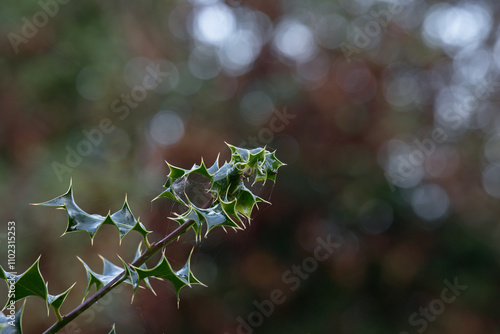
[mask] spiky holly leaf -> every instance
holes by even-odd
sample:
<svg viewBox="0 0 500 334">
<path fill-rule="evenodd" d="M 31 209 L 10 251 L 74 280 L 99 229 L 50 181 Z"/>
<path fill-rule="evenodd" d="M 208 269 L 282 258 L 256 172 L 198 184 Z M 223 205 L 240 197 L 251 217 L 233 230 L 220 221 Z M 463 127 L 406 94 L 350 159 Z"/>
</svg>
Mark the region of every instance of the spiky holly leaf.
<svg viewBox="0 0 500 334">
<path fill-rule="evenodd" d="M 22 317 L 26 301 L 24 301 L 20 309 L 16 313 L 11 316 L 6 316 L 4 313 L 0 312 L 0 334 L 23 334 L 22 327 Z"/>
<path fill-rule="evenodd" d="M 135 269 L 135 268 L 128 264 L 120 257 L 120 259 L 122 262 L 125 268 L 127 268 L 128 276 L 129 278 L 125 281 L 128 283 L 132 285 L 133 287 L 133 293 L 131 299 L 131 303 L 133 302 L 135 295 L 136 292 L 139 287 L 141 287 L 140 284 L 139 276 Z M 145 283 L 156 296 L 156 293 L 149 284 L 149 282 L 148 282 L 146 283 Z"/>
<path fill-rule="evenodd" d="M 124 269 L 120 267 L 115 265 L 106 259 L 104 257 L 100 256 L 103 263 L 103 274 L 98 274 L 91 270 L 87 264 L 79 257 L 78 258 L 84 266 L 86 270 L 88 283 L 84 296 L 85 299 L 90 291 L 93 285 L 95 285 L 96 291 L 98 290 L 110 282 L 119 275 L 123 273 Z"/>
<path fill-rule="evenodd" d="M 252 191 L 247 188 L 244 184 L 240 184 L 237 189 L 236 200 L 236 211 L 244 215 L 249 220 L 254 207 L 256 206 L 258 202 L 264 202 L 270 204 L 269 202 L 258 196 L 254 195 Z"/>
<path fill-rule="evenodd" d="M 109 213 L 103 224 L 107 224 L 114 225 L 118 228 L 120 235 L 120 243 L 123 238 L 127 234 L 132 230 L 136 231 L 141 234 L 145 238 L 151 232 L 146 229 L 140 221 L 135 218 L 131 211 L 126 198 L 125 199 L 122 209 L 112 214 L 110 217 Z"/>
<path fill-rule="evenodd" d="M 180 290 L 184 287 L 187 286 L 191 287 L 192 284 L 198 284 L 205 285 L 195 278 L 195 277 L 191 271 L 190 266 L 190 262 L 192 251 L 191 252 L 186 263 L 180 270 L 174 271 L 171 266 L 169 262 L 166 258 L 164 254 L 158 263 L 154 268 L 145 270 L 137 267 L 134 268 L 139 276 L 139 281 L 145 280 L 145 279 L 150 277 L 169 280 L 173 285 L 176 292 L 178 304 L 180 300 L 179 295 Z"/>
<path fill-rule="evenodd" d="M 274 152 L 270 152 L 266 151 L 265 154 L 265 159 L 257 166 L 256 171 L 256 175 L 255 182 L 261 181 L 264 183 L 269 179 L 274 182 L 276 181 L 276 176 L 279 168 L 282 166 L 287 165 L 277 159 Z"/>
<path fill-rule="evenodd" d="M 215 227 L 219 226 L 224 227 L 230 227 L 236 229 L 241 229 L 241 227 L 229 216 L 226 213 L 222 208 L 221 203 L 216 204 L 211 206 L 206 209 L 195 207 L 197 206 L 192 205 L 193 210 L 194 210 L 206 225 L 206 229 L 205 238 L 211 230 Z"/>
<path fill-rule="evenodd" d="M 140 243 L 136 251 L 133 262 L 134 262 L 139 258 L 142 256 L 141 244 Z M 156 294 L 150 284 L 149 279 L 146 278 L 144 281 L 145 285 L 155 294 Z M 139 268 L 146 270 L 148 269 L 146 265 L 147 264 L 142 264 Z"/>
<path fill-rule="evenodd" d="M 263 161 L 265 157 L 265 148 L 261 148 L 261 147 L 253 149 L 247 149 L 236 147 L 232 145 L 226 143 L 230 149 L 232 153 L 232 160 L 238 163 L 242 163 L 247 166 L 251 168 L 255 168 L 259 162 Z"/>
<path fill-rule="evenodd" d="M 221 208 L 229 219 L 231 219 L 235 225 L 238 225 L 241 229 L 241 227 L 238 223 L 242 224 L 243 226 L 243 221 L 240 217 L 241 213 L 237 211 L 236 207 L 237 205 L 237 200 L 236 198 L 229 202 L 226 202 L 222 200 L 220 202 Z"/>
<path fill-rule="evenodd" d="M 49 305 L 53 307 L 56 316 L 58 320 L 61 320 L 62 318 L 60 314 L 60 309 L 70 291 L 76 285 L 76 281 L 75 283 L 62 293 L 57 295 L 53 295 L 47 294 L 47 301 Z"/>
<path fill-rule="evenodd" d="M 195 222 L 196 223 L 192 225 L 192 229 L 194 230 L 196 236 L 198 237 L 201 233 L 201 228 L 202 220 L 201 220 L 199 215 L 198 214 L 193 208 L 189 208 L 188 210 L 181 215 L 182 214 L 179 214 L 175 213 L 175 217 L 173 217 L 169 218 L 175 221 L 181 225 L 186 222 L 191 220 Z"/>
<path fill-rule="evenodd" d="M 4 279 L 9 287 L 13 284 L 12 289 L 13 293 L 8 300 L 6 306 L 5 304 L 4 309 L 16 301 L 31 296 L 38 296 L 46 301 L 47 308 L 47 312 L 49 312 L 49 306 L 53 306 L 56 316 L 60 317 L 59 310 L 69 292 L 76 283 L 64 292 L 58 295 L 52 295 L 48 294 L 47 284 L 45 282 L 39 270 L 39 264 L 40 256 L 31 267 L 27 271 L 20 275 L 15 275 L 5 272 L 0 266 L 0 278 Z"/>
<path fill-rule="evenodd" d="M 230 196 L 241 181 L 240 171 L 236 168 L 234 164 L 228 163 L 226 162 L 213 176 L 211 180 L 211 190 L 214 198 L 222 198 L 226 199 L 229 194 Z"/>
<path fill-rule="evenodd" d="M 11 303 L 30 296 L 37 296 L 43 299 L 47 302 L 47 290 L 45 282 L 39 270 L 39 264 L 40 256 L 31 267 L 26 270 L 23 274 L 16 275 L 5 272 L 2 267 L 1 274 L 9 288 L 13 284 L 12 290 L 16 293 L 11 294 L 6 304 L 3 309 L 4 309 Z"/>
<path fill-rule="evenodd" d="M 190 208 L 182 215 L 177 215 L 171 219 L 181 224 L 191 220 L 195 222 L 192 226 L 193 229 L 197 238 L 201 238 L 201 228 L 203 223 L 206 227 L 205 238 L 211 230 L 217 226 L 226 227 L 230 227 L 236 229 L 243 229 L 238 224 L 236 220 L 225 211 L 220 203 L 218 203 L 207 208 L 200 208 L 191 203 L 190 204 Z M 236 215 L 238 221 L 242 222 L 238 215 Z"/>
<path fill-rule="evenodd" d="M 127 281 L 132 284 L 133 288 L 132 302 L 134 300 L 135 294 L 137 290 L 140 286 L 140 281 L 139 276 L 137 272 L 134 267 L 128 264 L 122 259 L 120 258 L 121 259 L 124 266 L 124 267 L 128 268 L 129 277 L 130 277 Z M 141 244 L 139 244 L 133 261 L 131 262 L 135 262 L 142 254 L 141 248 Z M 156 296 L 156 293 L 150 284 L 149 279 L 145 277 L 144 282 L 144 283 L 148 289 L 149 288 Z M 139 268 L 143 269 L 144 270 L 148 270 L 146 264 L 142 264 Z"/>
<path fill-rule="evenodd" d="M 144 238 L 150 233 L 133 215 L 128 205 L 126 197 L 122 209 L 112 214 L 108 213 L 106 217 L 96 214 L 89 214 L 81 209 L 75 202 L 73 195 L 72 180 L 70 184 L 68 191 L 64 194 L 49 201 L 41 203 L 36 203 L 31 205 L 50 206 L 66 209 L 68 217 L 68 224 L 64 234 L 75 231 L 86 231 L 90 236 L 92 242 L 95 235 L 99 229 L 104 224 L 114 225 L 119 230 L 120 236 L 120 242 L 126 234 L 133 230 L 139 232 Z"/>
</svg>

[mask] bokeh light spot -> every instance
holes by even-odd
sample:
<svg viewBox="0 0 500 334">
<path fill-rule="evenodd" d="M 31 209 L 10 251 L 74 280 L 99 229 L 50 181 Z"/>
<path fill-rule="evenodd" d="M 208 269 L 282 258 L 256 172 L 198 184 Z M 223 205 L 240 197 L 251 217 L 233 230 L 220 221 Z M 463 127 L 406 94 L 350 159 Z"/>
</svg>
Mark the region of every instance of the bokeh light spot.
<svg viewBox="0 0 500 334">
<path fill-rule="evenodd" d="M 276 28 L 273 43 L 274 47 L 279 53 L 288 58 L 299 62 L 303 62 L 308 60 L 317 52 L 314 36 L 311 31 L 311 29 L 299 21 L 290 19 L 286 19 L 280 22 Z"/>
<path fill-rule="evenodd" d="M 424 220 L 431 221 L 441 218 L 448 212 L 450 202 L 449 198 L 445 190 L 437 184 L 427 184 L 419 186 L 415 189 L 412 195 L 411 202 L 412 207 L 415 213 Z"/>
<path fill-rule="evenodd" d="M 184 132 L 184 124 L 181 118 L 175 112 L 171 111 L 161 111 L 152 117 L 149 126 L 149 133 L 151 137 L 155 143 L 162 146 L 166 146 L 171 145 L 175 143 L 183 136 Z"/>
</svg>

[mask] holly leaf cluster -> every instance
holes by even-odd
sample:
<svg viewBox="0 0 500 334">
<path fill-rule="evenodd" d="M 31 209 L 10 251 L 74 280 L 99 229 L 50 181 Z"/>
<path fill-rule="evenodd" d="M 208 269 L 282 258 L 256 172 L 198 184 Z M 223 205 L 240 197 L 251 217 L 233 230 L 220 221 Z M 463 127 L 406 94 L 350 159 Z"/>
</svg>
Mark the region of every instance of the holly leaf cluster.
<svg viewBox="0 0 500 334">
<path fill-rule="evenodd" d="M 193 228 L 198 238 L 202 235 L 202 228 L 205 228 L 205 237 L 215 227 L 229 227 L 235 229 L 245 229 L 244 221 L 250 221 L 252 212 L 259 202 L 270 203 L 252 192 L 248 184 L 252 178 L 253 183 L 260 182 L 266 183 L 267 180 L 275 181 L 278 169 L 285 164 L 277 159 L 274 152 L 269 152 L 264 148 L 246 149 L 240 148 L 227 144 L 231 151 L 231 160 L 219 167 L 219 157 L 212 166 L 207 167 L 203 160 L 199 165 L 195 164 L 189 170 L 173 166 L 167 163 L 171 171 L 164 186 L 166 189 L 156 198 L 165 197 L 184 205 L 186 209 L 183 213 L 171 218 L 180 224 L 190 221 L 195 221 Z M 210 206 L 203 208 L 196 206 L 190 199 L 181 185 L 185 183 L 191 174 L 199 174 L 207 178 L 210 184 Z"/>
<path fill-rule="evenodd" d="M 195 164 L 189 170 L 167 164 L 170 170 L 164 185 L 165 190 L 154 199 L 165 197 L 180 204 L 185 210 L 169 218 L 181 225 L 188 224 L 194 230 L 196 241 L 204 234 L 205 238 L 211 230 L 218 227 L 238 230 L 243 229 L 250 220 L 254 208 L 261 202 L 270 203 L 252 192 L 252 185 L 258 182 L 265 183 L 269 180 L 275 182 L 278 169 L 284 164 L 276 158 L 275 153 L 262 148 L 244 149 L 227 144 L 231 151 L 231 160 L 219 166 L 219 158 L 208 168 L 203 159 L 199 165 Z M 98 290 L 120 277 L 133 287 L 132 300 L 141 284 L 153 292 L 150 282 L 151 278 L 169 281 L 174 287 L 179 305 L 179 294 L 182 288 L 196 284 L 202 284 L 191 271 L 191 251 L 184 265 L 178 269 L 174 269 L 163 253 L 158 263 L 151 268 L 146 267 L 145 261 L 140 261 L 144 256 L 154 254 L 156 243 L 151 244 L 147 238 L 151 232 L 133 215 L 126 198 L 121 209 L 113 213 L 109 212 L 106 216 L 88 213 L 80 208 L 74 200 L 72 181 L 67 192 L 49 201 L 33 205 L 55 207 L 66 211 L 68 220 L 64 235 L 71 232 L 84 231 L 91 237 L 91 243 L 102 225 L 107 224 L 115 226 L 118 230 L 120 241 L 133 230 L 142 236 L 144 244 L 139 244 L 133 260 L 128 262 L 120 257 L 121 267 L 102 257 L 103 268 L 100 273 L 93 270 L 79 257 L 87 276 L 87 285 L 84 295 L 84 301 L 93 289 Z M 20 300 L 33 296 L 41 298 L 45 301 L 48 313 L 52 309 L 60 323 L 65 321 L 60 309 L 76 282 L 63 292 L 55 295 L 49 294 L 48 285 L 41 274 L 39 266 L 40 256 L 36 261 L 23 273 L 19 275 L 7 272 L 0 266 L 0 278 L 5 281 L 9 290 L 15 292 L 9 294 L 3 311 Z M 195 205 L 183 186 L 192 174 L 198 174 L 207 179 L 209 187 L 206 193 L 207 203 L 203 206 Z M 0 312 L 0 334 L 22 333 L 21 320 L 25 304 L 11 317 Z M 110 333 L 116 332 L 114 326 Z"/>
</svg>

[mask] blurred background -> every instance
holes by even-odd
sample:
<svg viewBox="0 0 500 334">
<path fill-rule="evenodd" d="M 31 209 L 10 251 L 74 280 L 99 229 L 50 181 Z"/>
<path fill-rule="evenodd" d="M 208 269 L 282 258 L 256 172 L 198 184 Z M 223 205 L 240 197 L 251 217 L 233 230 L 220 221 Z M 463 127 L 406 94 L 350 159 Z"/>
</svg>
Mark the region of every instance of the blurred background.
<svg viewBox="0 0 500 334">
<path fill-rule="evenodd" d="M 98 253 L 119 265 L 117 254 L 130 261 L 141 238 L 132 232 L 120 245 L 117 230 L 104 225 L 93 241 L 82 231 L 61 237 L 68 221 L 64 211 L 28 205 L 64 194 L 73 179 L 75 200 L 84 211 L 105 215 L 120 209 L 126 193 L 133 213 L 153 232 L 151 240 L 158 240 L 177 225 L 167 218 L 180 209 L 165 199 L 151 202 L 161 191 L 169 170 L 164 161 L 187 169 L 202 158 L 211 165 L 220 151 L 222 161 L 231 157 L 225 142 L 250 148 L 267 145 L 287 166 L 281 168 L 276 183 L 257 190 L 274 205 L 261 205 L 246 232 L 215 231 L 195 245 L 191 231 L 166 249 L 175 269 L 180 268 L 194 245 L 193 272 L 208 286 L 182 290 L 179 310 L 171 283 L 152 281 L 157 295 L 141 289 L 130 304 L 131 287 L 116 289 L 60 333 L 108 333 L 114 322 L 118 333 L 399 333 L 500 333 L 499 201 L 500 197 L 500 68 L 499 3 L 495 1 L 345 0 L 273 1 L 251 0 L 129 1 L 3 0 L 0 15 L 0 227 L 1 266 L 7 263 L 7 221 L 16 222 L 16 270 L 25 271 L 41 253 L 40 268 L 52 294 L 58 294 L 77 282 L 62 309 L 65 314 L 80 303 L 86 286 L 85 270 L 75 256 L 79 256 L 97 273 L 103 269 Z M 25 333 L 40 333 L 56 320 L 52 311 L 47 318 L 44 301 L 30 296 L 25 309 Z M 193 180 L 186 187 L 200 186 Z"/>
</svg>

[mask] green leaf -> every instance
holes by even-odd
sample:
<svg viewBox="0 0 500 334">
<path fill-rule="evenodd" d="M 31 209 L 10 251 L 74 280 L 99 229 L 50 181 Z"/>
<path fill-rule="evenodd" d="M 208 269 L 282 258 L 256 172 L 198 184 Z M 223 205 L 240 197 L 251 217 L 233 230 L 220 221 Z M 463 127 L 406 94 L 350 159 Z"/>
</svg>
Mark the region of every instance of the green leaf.
<svg viewBox="0 0 500 334">
<path fill-rule="evenodd" d="M 115 328 L 115 324 L 113 324 L 113 326 L 111 330 L 108 334 L 116 334 Z"/>
<path fill-rule="evenodd" d="M 139 276 L 137 272 L 134 267 L 128 264 L 122 259 L 120 258 L 125 267 L 128 268 L 129 277 L 131 277 L 126 282 L 132 284 L 133 288 L 132 303 L 135 296 L 135 294 L 137 290 L 140 286 L 140 281 Z M 142 254 L 141 248 L 141 244 L 139 244 L 133 261 L 131 262 L 135 262 Z M 145 277 L 144 282 L 144 283 L 148 289 L 149 288 L 156 296 L 156 293 L 150 284 L 149 279 Z M 146 264 L 142 264 L 139 268 L 140 268 L 144 270 L 148 270 Z"/>
<path fill-rule="evenodd" d="M 107 224 L 114 225 L 118 228 L 120 235 L 120 243 L 124 236 L 130 232 L 130 231 L 134 230 L 141 234 L 144 238 L 151 232 L 146 229 L 141 222 L 134 217 L 130 209 L 126 197 L 122 209 L 114 213 L 110 217 L 109 214 L 103 224 Z"/>
<path fill-rule="evenodd" d="M 79 257 L 78 258 L 84 266 L 86 270 L 88 283 L 84 296 L 84 300 L 89 293 L 93 285 L 95 285 L 96 291 L 98 290 L 110 282 L 124 271 L 124 269 L 115 265 L 106 259 L 104 257 L 100 256 L 103 262 L 103 274 L 98 274 L 91 270 L 87 264 Z"/>
<path fill-rule="evenodd" d="M 74 231 L 83 230 L 88 232 L 92 239 L 106 217 L 96 214 L 92 215 L 88 214 L 78 207 L 73 198 L 72 181 L 70 181 L 70 185 L 68 190 L 66 193 L 47 202 L 34 204 L 32 205 L 49 206 L 53 206 L 63 208 L 67 211 L 68 217 L 68 225 L 64 234 Z"/>
<path fill-rule="evenodd" d="M 134 263 L 141 255 L 142 257 L 141 245 L 140 243 L 137 249 L 133 261 Z M 156 295 L 155 291 L 153 289 L 150 284 L 149 279 L 146 278 L 144 281 L 145 285 Z M 146 271 L 148 269 L 145 263 L 138 267 Z M 131 266 L 128 267 L 132 268 Z"/>
<path fill-rule="evenodd" d="M 190 170 L 185 173 L 187 174 L 196 173 L 204 176 L 208 178 L 211 178 L 212 174 L 206 166 L 203 160 L 203 158 L 200 165 L 193 165 L 193 166 Z"/>
<path fill-rule="evenodd" d="M 5 280 L 6 279 L 9 277 L 11 276 L 7 274 L 4 270 L 2 266 L 0 264 L 0 278 Z"/>
<path fill-rule="evenodd" d="M 0 334 L 23 334 L 22 327 L 22 318 L 25 305 L 26 301 L 24 301 L 21 307 L 18 312 L 14 314 L 12 318 L 10 316 L 6 316 L 4 313 L 0 312 Z"/>
<path fill-rule="evenodd" d="M 240 175 L 238 169 L 232 164 L 226 162 L 213 176 L 212 180 L 211 189 L 212 193 L 215 194 L 214 198 L 222 198 L 226 199 L 228 195 L 232 194 L 233 191 L 241 181 Z"/>
<path fill-rule="evenodd" d="M 222 201 L 221 199 L 220 204 L 222 209 L 226 215 L 230 219 L 234 222 L 233 223 L 239 227 L 239 229 L 243 229 L 242 228 L 238 223 L 238 222 L 244 226 L 243 223 L 242 219 L 240 218 L 240 214 L 236 209 L 237 203 L 237 199 L 233 199 L 232 201 L 228 202 Z"/>
<path fill-rule="evenodd" d="M 89 214 L 81 209 L 75 202 L 73 195 L 72 183 L 71 181 L 68 191 L 64 194 L 52 200 L 46 202 L 33 204 L 31 205 L 50 206 L 62 208 L 66 210 L 68 217 L 68 224 L 64 234 L 75 231 L 86 231 L 90 236 L 92 242 L 95 235 L 99 229 L 104 224 L 110 224 L 116 226 L 120 234 L 120 242 L 126 234 L 133 230 L 138 232 L 145 238 L 149 232 L 133 215 L 128 205 L 126 197 L 122 209 L 112 214 L 105 217 L 98 214 Z"/>
<path fill-rule="evenodd" d="M 214 163 L 211 167 L 207 169 L 207 170 L 211 177 L 212 176 L 216 173 L 219 168 L 219 155 L 218 155 L 215 162 Z"/>
<path fill-rule="evenodd" d="M 198 208 L 192 204 L 193 209 L 197 212 L 199 216 L 201 216 L 206 225 L 206 229 L 205 238 L 211 230 L 215 227 L 219 226 L 226 227 L 230 227 L 236 229 L 241 229 L 241 227 L 229 216 L 224 212 L 220 203 L 212 206 L 206 209 Z"/>
<path fill-rule="evenodd" d="M 186 170 L 175 166 L 171 165 L 167 162 L 167 164 L 170 170 L 168 177 L 173 182 L 175 182 L 178 178 L 182 177 L 186 174 Z M 165 186 L 167 186 L 166 184 Z"/>
<path fill-rule="evenodd" d="M 194 230 L 196 236 L 198 237 L 201 233 L 202 221 L 203 223 L 202 217 L 198 214 L 194 208 L 189 208 L 188 210 L 181 215 L 176 213 L 174 217 L 169 218 L 179 223 L 179 225 L 181 225 L 186 222 L 192 220 L 196 223 L 192 225 L 192 229 Z"/>
<path fill-rule="evenodd" d="M 21 275 L 15 275 L 7 273 L 2 269 L 2 276 L 6 278 L 4 278 L 8 287 L 10 286 L 10 282 L 15 282 L 13 290 L 15 293 L 11 295 L 3 309 L 4 309 L 9 305 L 11 301 L 17 301 L 23 298 L 30 296 L 37 296 L 43 299 L 47 302 L 47 288 L 44 280 L 40 272 L 39 267 L 39 263 L 40 257 L 38 257 L 34 264 Z"/>
<path fill-rule="evenodd" d="M 261 181 L 265 183 L 269 179 L 275 182 L 278 169 L 282 166 L 286 165 L 277 159 L 274 152 L 267 152 L 267 150 L 265 154 L 265 158 L 257 167 L 257 174 L 255 182 Z"/>
<path fill-rule="evenodd" d="M 243 229 L 238 225 L 237 221 L 242 222 L 238 215 L 235 215 L 237 220 L 230 216 L 223 208 L 221 203 L 216 204 L 204 209 L 198 207 L 191 203 L 190 204 L 190 208 L 182 215 L 177 215 L 171 219 L 181 224 L 182 224 L 190 220 L 192 220 L 196 223 L 192 225 L 193 229 L 197 238 L 201 238 L 201 231 L 204 224 L 206 227 L 205 238 L 211 230 L 217 226 L 226 227 L 230 227 L 236 229 Z M 232 204 L 226 204 L 229 208 Z"/>
<path fill-rule="evenodd" d="M 251 168 L 255 168 L 259 162 L 263 161 L 265 157 L 264 158 L 265 152 L 265 148 L 261 148 L 261 147 L 249 150 L 237 147 L 226 143 L 226 144 L 230 149 L 232 153 L 232 159 L 236 162 L 242 162 L 246 165 Z"/>
<path fill-rule="evenodd" d="M 53 308 L 55 313 L 58 320 L 61 320 L 62 318 L 60 314 L 60 309 L 70 291 L 76 284 L 76 282 L 71 286 L 64 292 L 60 294 L 56 295 L 52 295 L 48 294 L 47 297 L 48 304 Z"/>
<path fill-rule="evenodd" d="M 240 213 L 244 215 L 248 219 L 250 219 L 253 209 L 257 204 L 257 202 L 265 202 L 271 204 L 260 197 L 255 195 L 245 186 L 241 184 L 238 189 L 238 192 L 236 196 L 236 210 Z"/>
<path fill-rule="evenodd" d="M 145 279 L 150 277 L 169 280 L 173 285 L 176 292 L 178 304 L 180 300 L 179 295 L 180 290 L 184 287 L 187 286 L 191 287 L 192 284 L 199 284 L 203 285 L 192 273 L 190 267 L 190 261 L 193 250 L 191 252 L 186 263 L 180 270 L 176 271 L 173 270 L 169 262 L 163 254 L 161 259 L 157 265 L 154 268 L 145 270 L 140 268 L 134 267 L 139 276 L 139 281 L 145 280 Z"/>
</svg>

